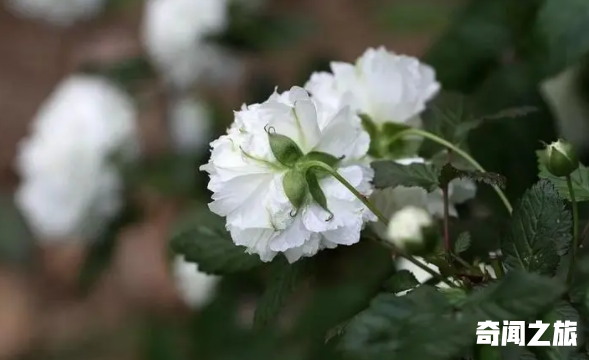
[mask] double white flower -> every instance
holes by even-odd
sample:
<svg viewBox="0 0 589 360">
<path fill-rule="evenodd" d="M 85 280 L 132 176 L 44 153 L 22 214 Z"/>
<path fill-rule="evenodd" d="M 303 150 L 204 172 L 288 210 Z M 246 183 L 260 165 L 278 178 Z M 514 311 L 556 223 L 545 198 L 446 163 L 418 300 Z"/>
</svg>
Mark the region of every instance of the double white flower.
<svg viewBox="0 0 589 360">
<path fill-rule="evenodd" d="M 122 182 L 116 168 L 112 165 L 110 157 L 118 152 L 130 156 L 138 152 L 136 110 L 130 97 L 109 81 L 96 76 L 74 75 L 63 81 L 42 105 L 32 124 L 32 134 L 19 144 L 17 159 L 18 171 L 22 178 L 22 182 L 16 194 L 16 201 L 35 234 L 44 240 L 59 239 L 70 237 L 91 237 L 100 230 L 104 222 L 116 214 L 121 205 Z"/>
<path fill-rule="evenodd" d="M 348 107 L 341 108 L 335 115 L 330 111 L 323 111 L 324 106 L 301 88 L 293 87 L 290 91 L 280 94 L 274 93 L 265 103 L 245 106 L 235 114 L 235 122 L 224 136 L 212 143 L 212 153 L 210 162 L 202 167 L 211 177 L 208 188 L 215 193 L 210 207 L 212 211 L 227 218 L 227 226 L 236 244 L 247 247 L 247 252 L 258 254 L 263 261 L 270 261 L 279 253 L 283 253 L 290 262 L 316 254 L 320 249 L 353 244 L 359 241 L 360 233 L 366 220 L 375 220 L 374 216 L 348 189 L 332 176 L 306 171 L 305 185 L 299 204 L 293 205 L 291 187 L 294 183 L 287 179 L 285 188 L 285 178 L 304 167 L 312 159 L 335 159 L 333 165 L 339 174 L 364 196 L 370 195 L 373 173 L 365 157 L 369 146 L 370 138 L 362 128 L 361 121 Z M 285 135 L 296 144 L 303 156 L 290 166 L 283 164 L 275 155 L 269 139 L 273 135 Z M 295 188 L 303 183 L 294 181 Z"/>
<path fill-rule="evenodd" d="M 420 122 L 418 116 L 425 108 L 425 104 L 440 90 L 440 84 L 436 81 L 434 69 L 420 62 L 416 58 L 400 55 L 388 51 L 383 47 L 375 49 L 370 48 L 353 64 L 338 62 L 331 62 L 332 73 L 322 72 L 313 74 L 305 87 L 314 97 L 332 108 L 337 108 L 343 105 L 349 105 L 358 113 L 368 115 L 375 124 L 382 124 L 388 122 L 403 123 L 414 126 L 419 126 Z"/>
</svg>

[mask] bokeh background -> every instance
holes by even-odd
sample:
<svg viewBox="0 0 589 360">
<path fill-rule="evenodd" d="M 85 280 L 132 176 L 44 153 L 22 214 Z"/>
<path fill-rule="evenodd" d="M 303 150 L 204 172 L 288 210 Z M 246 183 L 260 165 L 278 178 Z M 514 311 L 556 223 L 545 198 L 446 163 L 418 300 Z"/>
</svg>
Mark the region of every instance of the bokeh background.
<svg viewBox="0 0 589 360">
<path fill-rule="evenodd" d="M 491 120 L 472 133 L 465 145 L 487 169 L 508 176 L 507 195 L 514 200 L 537 178 L 536 150 L 560 134 L 572 140 L 582 154 L 587 153 L 589 132 L 586 89 L 588 84 L 584 57 L 589 47 L 589 5 L 582 0 L 234 0 L 226 25 L 206 41 L 216 47 L 208 56 L 212 64 L 205 74 L 181 90 L 168 85 L 147 54 L 142 37 L 145 3 L 141 0 L 110 0 L 96 16 L 67 25 L 56 25 L 13 9 L 14 0 L 0 4 L 0 260 L 0 359 L 151 359 L 155 360 L 192 359 L 338 359 L 336 353 L 321 346 L 310 346 L 300 330 L 287 347 L 249 330 L 267 274 L 250 274 L 222 280 L 207 306 L 193 306 L 184 299 L 170 262 L 169 242 L 176 223 L 195 206 L 207 203 L 206 178 L 197 168 L 208 158 L 207 143 L 220 135 L 232 121 L 232 112 L 245 103 L 263 102 L 277 87 L 281 92 L 293 85 L 303 85 L 313 71 L 328 70 L 330 61 L 354 61 L 369 47 L 386 46 L 390 51 L 419 57 L 435 68 L 444 91 L 462 94 L 448 103 L 448 109 L 464 111 L 457 119 L 496 113 L 509 107 L 532 106 L 536 111 L 514 119 Z M 137 103 L 141 150 L 140 162 L 129 173 L 122 212 L 106 226 L 98 240 L 75 236 L 62 239 L 46 239 L 31 231 L 26 215 L 16 204 L 13 197 L 22 180 L 15 164 L 20 142 L 29 132 L 42 104 L 64 78 L 80 72 L 104 75 L 130 92 Z M 327 291 L 310 296 L 305 290 L 293 301 L 283 322 L 288 325 L 297 308 L 310 304 L 349 304 L 348 312 L 371 295 L 375 285 L 362 282 L 370 271 L 387 273 L 376 264 L 373 269 L 364 269 L 380 256 L 367 247 L 362 261 L 346 264 L 344 272 L 335 260 L 319 281 Z M 473 229 L 503 213 L 492 192 L 482 188 L 478 198 L 460 210 L 472 218 Z M 186 128 L 178 133 L 171 124 L 177 98 L 193 97 L 206 105 L 207 113 L 184 113 Z M 342 314 L 330 314 L 318 305 L 309 309 L 308 323 L 300 328 L 319 332 Z M 444 123 L 433 123 L 430 127 L 449 138 Z M 181 21 L 202 21 L 202 15 L 189 16 Z M 196 215 L 187 216 L 195 223 L 207 220 Z M 49 4 L 49 0 L 30 1 Z M 57 206 L 51 211 L 65 211 Z"/>
</svg>

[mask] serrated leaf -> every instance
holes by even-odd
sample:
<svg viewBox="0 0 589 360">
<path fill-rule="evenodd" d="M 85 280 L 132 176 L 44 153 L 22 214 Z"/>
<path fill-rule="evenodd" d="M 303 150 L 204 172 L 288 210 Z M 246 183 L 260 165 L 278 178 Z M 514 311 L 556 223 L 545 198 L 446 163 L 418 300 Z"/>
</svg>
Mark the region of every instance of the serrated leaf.
<svg viewBox="0 0 589 360">
<path fill-rule="evenodd" d="M 407 270 L 400 270 L 387 280 L 384 285 L 385 290 L 396 294 L 397 293 L 412 289 L 419 285 L 419 281 L 418 281 L 413 273 Z"/>
<path fill-rule="evenodd" d="M 556 304 L 554 305 L 553 309 L 542 316 L 541 320 L 542 322 L 551 324 L 549 328 L 543 334 L 540 339 L 542 341 L 548 341 L 552 343 L 554 336 L 554 330 L 555 332 L 554 324 L 558 321 L 572 321 L 577 323 L 577 331 L 578 339 L 582 339 L 582 335 L 580 326 L 582 325 L 579 313 L 571 304 L 566 301 L 561 300 Z M 550 358 L 568 359 L 576 349 L 575 347 L 555 346 L 550 346 L 552 347 L 538 349 L 540 354 L 555 355 Z"/>
<path fill-rule="evenodd" d="M 589 168 L 581 164 L 580 164 L 578 169 L 571 174 L 571 180 L 575 196 L 575 201 L 580 202 L 589 201 Z M 537 151 L 538 161 L 539 177 L 550 181 L 556 188 L 561 197 L 570 201 L 571 199 L 566 179 L 565 177 L 558 177 L 551 174 L 544 165 L 542 158 L 545 154 L 543 150 Z"/>
<path fill-rule="evenodd" d="M 454 245 L 454 251 L 457 255 L 464 252 L 470 248 L 472 239 L 470 233 L 466 232 L 462 232 L 458 237 Z"/>
<path fill-rule="evenodd" d="M 181 220 L 171 238 L 171 247 L 173 251 L 184 256 L 186 261 L 197 263 L 200 271 L 210 274 L 223 275 L 250 270 L 263 264 L 258 256 L 245 253 L 245 248 L 234 244 L 229 234 L 224 227 L 224 219 L 208 211 L 194 211 Z"/>
<path fill-rule="evenodd" d="M 282 257 L 273 263 L 270 267 L 272 275 L 260 300 L 258 301 L 254 317 L 254 327 L 258 329 L 264 328 L 270 324 L 275 320 L 287 299 L 295 289 L 303 277 L 306 267 L 306 261 L 302 260 L 290 265 Z"/>
<path fill-rule="evenodd" d="M 494 173 L 469 170 L 464 170 L 458 169 L 449 163 L 447 163 L 442 168 L 438 179 L 441 186 L 448 185 L 453 179 L 469 179 L 473 181 L 486 184 L 492 186 L 496 186 L 500 188 L 505 188 L 506 180 L 504 176 Z"/>
<path fill-rule="evenodd" d="M 555 279 L 520 271 L 513 271 L 506 274 L 502 279 L 471 295 L 464 304 L 463 309 L 480 321 L 487 320 L 501 321 L 506 320 L 526 320 L 530 317 L 537 315 L 559 300 L 566 288 Z"/>
<path fill-rule="evenodd" d="M 396 296 L 392 294 L 380 294 L 373 300 L 368 308 L 360 313 L 350 321 L 341 340 L 341 346 L 344 351 L 361 359 L 427 359 L 431 360 L 452 358 L 458 356 L 473 343 L 474 327 L 464 318 L 451 316 L 452 307 L 443 295 L 432 287 L 423 286 L 404 296 Z"/>
<path fill-rule="evenodd" d="M 541 180 L 525 193 L 523 197 L 515 208 L 511 219 L 511 223 L 502 241 L 501 248 L 505 258 L 504 265 L 509 269 L 521 269 L 542 274 L 553 275 L 555 271 L 561 256 L 567 253 L 572 239 L 571 233 L 572 229 L 572 217 L 553 185 L 548 180 Z"/>
<path fill-rule="evenodd" d="M 464 149 L 469 133 L 487 122 L 508 118 L 514 118 L 526 116 L 538 110 L 530 106 L 515 107 L 507 108 L 492 114 L 477 114 L 471 104 L 475 102 L 463 94 L 444 92 L 434 100 L 422 116 L 425 129 L 441 137 Z M 442 147 L 438 144 L 433 144 L 428 141 L 425 151 L 429 154 Z"/>
<path fill-rule="evenodd" d="M 432 166 L 427 164 L 417 163 L 406 165 L 400 164 L 394 161 L 386 160 L 380 160 L 372 163 L 371 165 L 375 172 L 373 183 L 379 189 L 391 187 L 402 186 L 411 187 L 415 186 L 423 188 L 429 192 L 433 191 L 438 188 L 438 175 Z"/>
</svg>

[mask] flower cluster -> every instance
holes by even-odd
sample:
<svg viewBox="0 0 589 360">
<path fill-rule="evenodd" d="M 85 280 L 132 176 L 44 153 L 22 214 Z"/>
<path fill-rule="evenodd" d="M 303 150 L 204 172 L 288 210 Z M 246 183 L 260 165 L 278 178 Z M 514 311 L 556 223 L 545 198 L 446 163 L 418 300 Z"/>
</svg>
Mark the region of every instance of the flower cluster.
<svg viewBox="0 0 589 360">
<path fill-rule="evenodd" d="M 130 98 L 113 84 L 99 77 L 80 75 L 75 75 L 63 81 L 41 107 L 33 122 L 32 135 L 21 142 L 17 159 L 18 170 L 23 180 L 16 194 L 17 202 L 36 234 L 41 238 L 50 239 L 78 236 L 93 236 L 103 222 L 113 216 L 119 209 L 121 200 L 119 192 L 122 185 L 118 173 L 110 160 L 113 155 L 119 154 L 125 157 L 132 156 L 137 152 L 136 111 Z"/>
<path fill-rule="evenodd" d="M 382 48 L 367 50 L 354 64 L 332 63 L 333 73 L 314 73 L 303 89 L 296 86 L 281 94 L 275 92 L 265 103 L 245 106 L 235 114 L 235 121 L 226 134 L 212 144 L 211 160 L 201 168 L 210 174 L 209 188 L 213 193 L 212 211 L 227 218 L 227 228 L 236 244 L 247 248 L 246 252 L 258 254 L 263 261 L 269 261 L 282 252 L 290 262 L 315 254 L 321 249 L 357 243 L 365 223 L 377 219 L 364 201 L 373 193 L 369 151 L 371 139 L 363 124 L 367 117 L 376 127 L 395 122 L 410 126 L 420 126 L 419 115 L 439 89 L 433 69 L 413 58 L 392 53 Z M 386 216 L 408 205 L 414 205 L 436 214 L 442 209 L 441 193 L 409 188 L 393 188 L 391 195 L 378 197 L 396 205 Z M 476 189 L 472 183 L 455 181 L 450 185 L 450 196 L 454 203 L 460 203 L 473 196 Z M 398 160 L 403 163 L 422 162 L 426 160 L 417 157 Z M 457 213 L 452 205 L 452 216 Z"/>
</svg>

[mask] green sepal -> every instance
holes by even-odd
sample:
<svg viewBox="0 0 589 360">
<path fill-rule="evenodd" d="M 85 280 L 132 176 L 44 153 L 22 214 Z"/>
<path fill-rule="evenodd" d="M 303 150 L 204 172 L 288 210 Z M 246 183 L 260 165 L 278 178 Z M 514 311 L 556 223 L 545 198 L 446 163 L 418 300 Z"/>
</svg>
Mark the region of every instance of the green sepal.
<svg viewBox="0 0 589 360">
<path fill-rule="evenodd" d="M 295 209 L 299 209 L 305 202 L 307 197 L 308 189 L 307 182 L 305 181 L 305 177 L 302 172 L 295 170 L 289 170 L 285 175 L 283 179 L 283 185 L 285 193 L 287 197 Z"/>
<path fill-rule="evenodd" d="M 308 184 L 309 191 L 314 201 L 322 207 L 326 211 L 330 214 L 330 218 L 325 220 L 330 220 L 333 216 L 332 212 L 328 208 L 327 200 L 325 195 L 323 191 L 320 186 L 317 176 L 314 172 L 309 171 L 306 175 L 307 184 Z"/>
<path fill-rule="evenodd" d="M 267 130 L 270 147 L 274 155 L 279 162 L 284 165 L 290 167 L 294 166 L 297 161 L 302 157 L 303 157 L 303 153 L 296 143 L 288 137 L 284 135 L 277 134 L 271 126 Z"/>
</svg>

